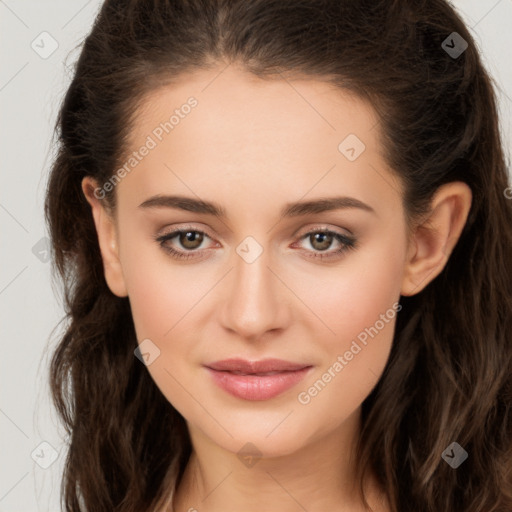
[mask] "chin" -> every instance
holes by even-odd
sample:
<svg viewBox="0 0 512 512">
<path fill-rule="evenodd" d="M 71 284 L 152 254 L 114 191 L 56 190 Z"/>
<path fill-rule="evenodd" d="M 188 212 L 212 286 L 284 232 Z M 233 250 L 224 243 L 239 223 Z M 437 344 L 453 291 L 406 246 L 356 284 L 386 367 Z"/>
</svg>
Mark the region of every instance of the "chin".
<svg viewBox="0 0 512 512">
<path fill-rule="evenodd" d="M 221 438 L 217 435 L 209 436 L 214 442 L 223 448 L 240 456 L 246 455 L 245 454 L 268 458 L 284 456 L 291 454 L 303 448 L 308 439 L 305 435 L 304 425 L 298 425 L 296 430 L 285 429 L 283 425 L 279 425 L 279 421 L 286 417 L 286 414 L 282 414 L 280 420 L 276 422 L 256 421 L 252 422 L 250 428 L 246 421 L 239 424 L 230 424 L 227 428 L 232 437 L 227 434 L 222 428 L 221 430 L 222 434 Z"/>
</svg>

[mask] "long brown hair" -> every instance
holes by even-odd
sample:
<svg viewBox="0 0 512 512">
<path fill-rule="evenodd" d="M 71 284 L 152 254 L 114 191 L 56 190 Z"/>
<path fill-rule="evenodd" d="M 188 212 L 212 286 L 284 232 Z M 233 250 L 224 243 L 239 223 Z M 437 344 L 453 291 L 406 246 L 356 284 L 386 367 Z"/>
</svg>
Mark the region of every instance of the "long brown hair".
<svg viewBox="0 0 512 512">
<path fill-rule="evenodd" d="M 357 449 L 357 472 L 360 483 L 373 470 L 387 494 L 393 511 L 436 512 L 511 512 L 512 503 L 512 202 L 505 194 L 508 184 L 492 82 L 482 64 L 472 36 L 451 6 L 445 0 L 106 0 L 85 42 L 58 117 L 59 148 L 49 179 L 45 209 L 53 246 L 54 267 L 64 286 L 67 327 L 51 360 L 50 376 L 53 401 L 71 437 L 61 490 L 65 510 L 136 512 L 155 510 L 177 485 L 192 449 L 184 418 L 168 403 L 134 353 L 137 343 L 128 300 L 113 295 L 107 287 L 93 219 L 80 184 L 86 174 L 104 184 L 118 167 L 134 112 L 149 91 L 168 83 L 186 71 L 237 62 L 262 79 L 281 79 L 294 73 L 327 81 L 370 100 L 380 116 L 386 160 L 405 185 L 404 208 L 410 222 L 426 211 L 438 186 L 453 181 L 464 181 L 472 190 L 473 200 L 467 223 L 442 273 L 417 295 L 402 297 L 390 358 L 379 383 L 363 403 L 363 427 Z M 468 459 L 455 470 L 443 460 L 442 453 L 455 441 L 468 452 Z M 460 44 L 459 36 L 469 45 L 459 56 L 446 50 Z M 115 208 L 115 189 L 104 200 Z"/>
</svg>

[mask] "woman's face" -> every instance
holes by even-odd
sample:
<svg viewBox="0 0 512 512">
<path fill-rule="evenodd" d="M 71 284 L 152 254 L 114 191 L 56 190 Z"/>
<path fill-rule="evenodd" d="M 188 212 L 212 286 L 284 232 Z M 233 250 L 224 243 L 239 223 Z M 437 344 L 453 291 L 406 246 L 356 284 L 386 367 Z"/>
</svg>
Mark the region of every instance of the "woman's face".
<svg viewBox="0 0 512 512">
<path fill-rule="evenodd" d="M 377 117 L 370 106 L 352 95 L 316 80 L 261 80 L 232 67 L 184 75 L 179 83 L 162 88 L 146 97 L 130 136 L 131 150 L 117 180 L 98 185 L 97 196 L 114 186 L 118 202 L 111 246 L 120 263 L 105 261 L 106 278 L 114 294 L 129 296 L 137 337 L 147 368 L 158 387 L 193 430 L 234 453 L 250 442 L 264 455 L 285 455 L 335 432 L 354 414 L 379 380 L 390 353 L 408 249 L 401 186 L 383 160 Z M 259 369 L 245 368 L 246 376 L 208 369 L 216 362 L 236 358 L 251 362 L 277 358 L 307 369 L 291 373 L 273 365 L 259 368 L 261 375 L 246 375 Z"/>
</svg>

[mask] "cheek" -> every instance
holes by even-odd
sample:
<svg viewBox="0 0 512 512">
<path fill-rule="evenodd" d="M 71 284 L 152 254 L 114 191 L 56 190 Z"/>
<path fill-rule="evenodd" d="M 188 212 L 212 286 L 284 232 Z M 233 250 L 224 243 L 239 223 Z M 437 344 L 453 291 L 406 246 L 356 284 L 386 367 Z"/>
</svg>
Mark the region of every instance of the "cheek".
<svg viewBox="0 0 512 512">
<path fill-rule="evenodd" d="M 169 338 L 174 328 L 194 305 L 199 302 L 208 289 L 207 281 L 199 279 L 194 265 L 180 265 L 162 250 L 157 242 L 145 239 L 147 235 L 138 234 L 135 229 L 121 234 L 121 244 L 120 249 L 123 274 L 127 289 L 133 318 L 138 340 L 152 337 L 163 342 Z M 131 225 L 127 220 L 124 224 Z"/>
<path fill-rule="evenodd" d="M 337 414 L 342 414 L 355 408 L 365 399 L 379 379 L 387 361 L 392 344 L 396 318 L 400 308 L 398 304 L 403 266 L 402 251 L 389 242 L 387 236 L 366 246 L 364 251 L 352 253 L 345 263 L 333 271 L 330 279 L 322 279 L 322 287 L 314 286 L 315 280 L 302 280 L 301 293 L 309 298 L 308 304 L 322 320 L 321 332 L 317 321 L 309 327 L 317 346 L 324 353 L 323 364 L 302 387 L 298 402 L 304 405 L 310 404 L 317 412 L 335 420 L 336 414 L 332 409 L 332 403 L 344 404 Z"/>
<path fill-rule="evenodd" d="M 185 368 L 184 362 L 192 357 L 190 352 L 193 348 L 193 343 L 187 343 L 187 338 L 190 334 L 188 327 L 189 315 L 209 288 L 197 281 L 197 273 L 190 267 L 176 265 L 167 259 L 167 255 L 155 255 L 155 251 L 143 249 L 133 251 L 124 258 L 123 265 L 135 330 L 139 344 L 154 355 L 151 363 L 147 368 L 153 380 L 167 399 L 184 416 L 190 408 L 190 396 L 181 383 L 186 384 L 186 389 L 194 389 L 190 382 L 191 377 L 189 373 L 182 374 Z M 147 338 L 152 341 L 148 346 Z"/>
<path fill-rule="evenodd" d="M 302 273 L 301 278 L 296 280 L 298 284 L 297 295 L 307 298 L 306 303 L 321 321 L 320 326 L 326 340 L 332 339 L 335 345 L 341 345 L 358 336 L 359 333 L 372 326 L 388 311 L 399 298 L 404 267 L 402 249 L 389 242 L 391 233 L 367 244 L 353 252 L 347 253 L 345 260 L 335 267 L 316 274 Z M 378 326 L 382 329 L 380 321 Z"/>
</svg>

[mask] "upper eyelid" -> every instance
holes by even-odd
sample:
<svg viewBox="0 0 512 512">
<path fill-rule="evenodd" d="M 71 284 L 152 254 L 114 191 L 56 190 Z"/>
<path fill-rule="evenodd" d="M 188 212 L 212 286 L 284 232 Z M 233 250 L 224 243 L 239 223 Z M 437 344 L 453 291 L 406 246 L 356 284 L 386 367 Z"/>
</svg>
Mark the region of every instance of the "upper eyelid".
<svg viewBox="0 0 512 512">
<path fill-rule="evenodd" d="M 293 236 L 297 236 L 302 237 L 313 232 L 329 232 L 343 236 L 349 238 L 354 236 L 354 234 L 346 228 L 335 228 L 324 226 L 318 225 L 320 226 L 311 227 L 303 230 L 299 230 L 294 233 Z M 341 229 L 344 229 L 349 234 L 338 231 Z"/>
<path fill-rule="evenodd" d="M 323 226 L 321 223 L 315 226 L 307 228 L 302 229 L 298 229 L 293 232 L 291 236 L 300 236 L 299 234 L 305 235 L 313 231 L 327 231 L 349 237 L 355 235 L 352 231 L 347 228 L 334 227 L 330 227 L 324 224 Z M 182 226 L 167 228 L 169 229 L 163 228 L 158 232 L 162 234 L 156 236 L 164 236 L 167 234 L 175 233 L 181 231 L 186 231 L 186 230 L 199 232 L 203 233 L 207 235 L 211 238 L 215 238 L 211 236 L 209 230 L 204 228 L 190 225 L 186 225 Z M 347 233 L 340 232 L 337 230 L 343 230 L 347 232 Z"/>
<path fill-rule="evenodd" d="M 215 238 L 211 236 L 207 230 L 190 226 L 171 228 L 167 230 L 164 229 L 155 236 L 158 238 L 165 237 L 171 235 L 175 236 L 182 232 L 192 231 L 193 232 L 198 232 L 206 235 L 211 239 Z"/>
</svg>

